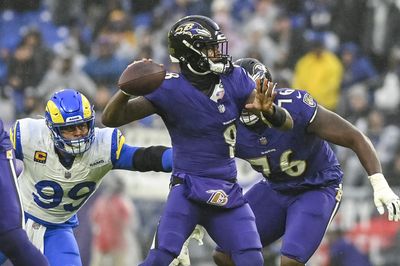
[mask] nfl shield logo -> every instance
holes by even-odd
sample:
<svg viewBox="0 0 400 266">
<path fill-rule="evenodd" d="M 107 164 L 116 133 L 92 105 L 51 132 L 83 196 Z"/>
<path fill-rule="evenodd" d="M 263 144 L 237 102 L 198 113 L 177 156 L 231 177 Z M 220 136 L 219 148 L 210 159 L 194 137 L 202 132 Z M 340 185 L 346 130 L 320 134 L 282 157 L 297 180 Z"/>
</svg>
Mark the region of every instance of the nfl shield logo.
<svg viewBox="0 0 400 266">
<path fill-rule="evenodd" d="M 266 138 L 265 137 L 261 137 L 259 140 L 259 143 L 262 145 L 266 145 L 268 142 Z"/>
<path fill-rule="evenodd" d="M 219 104 L 221 105 L 218 105 L 218 109 L 220 113 L 224 113 L 225 111 L 225 106 L 223 104 Z"/>
<path fill-rule="evenodd" d="M 65 178 L 67 179 L 71 178 L 71 173 L 69 172 L 65 172 Z"/>
</svg>

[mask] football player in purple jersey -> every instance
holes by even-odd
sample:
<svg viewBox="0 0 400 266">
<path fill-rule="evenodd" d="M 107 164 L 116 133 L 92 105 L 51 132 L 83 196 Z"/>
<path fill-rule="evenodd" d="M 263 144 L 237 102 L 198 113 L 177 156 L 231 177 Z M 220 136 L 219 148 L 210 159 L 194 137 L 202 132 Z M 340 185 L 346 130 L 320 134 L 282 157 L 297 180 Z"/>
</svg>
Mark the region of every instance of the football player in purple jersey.
<svg viewBox="0 0 400 266">
<path fill-rule="evenodd" d="M 318 247 L 330 222 L 337 211 L 342 193 L 341 185 L 343 173 L 336 157 L 328 142 L 352 149 L 357 155 L 368 175 L 374 192 L 374 201 L 379 213 L 383 214 L 386 206 L 389 221 L 399 221 L 400 217 L 399 197 L 392 191 L 382 173 L 382 169 L 375 150 L 368 138 L 356 128 L 344 119 L 320 105 L 306 91 L 284 88 L 278 89 L 274 102 L 288 111 L 293 118 L 294 124 L 293 130 L 284 132 L 265 127 L 258 118 L 244 111 L 241 117 L 237 132 L 236 156 L 248 161 L 254 169 L 263 174 L 265 179 L 253 186 L 245 195 L 255 215 L 257 228 L 264 247 L 282 238 L 281 256 L 281 266 L 305 265 Z M 271 79 L 271 75 L 265 66 L 255 59 L 247 58 L 235 61 L 256 79 Z M 219 266 L 234 265 L 230 257 L 230 252 L 219 246 L 214 254 L 214 260 Z"/>
<path fill-rule="evenodd" d="M 30 241 L 24 229 L 24 218 L 21 201 L 19 194 L 15 165 L 15 156 L 12 144 L 10 140 L 9 135 L 4 129 L 3 121 L 0 118 L 0 210 L 2 217 L 0 220 L 0 251 L 5 254 L 15 266 L 20 266 L 35 265 L 42 266 L 49 265 L 45 257 Z"/>
<path fill-rule="evenodd" d="M 236 265 L 263 265 L 260 240 L 257 232 L 253 213 L 243 197 L 241 188 L 236 181 L 237 171 L 235 161 L 236 125 L 242 109 L 246 107 L 259 115 L 263 120 L 279 128 L 290 129 L 292 125 L 292 120 L 285 110 L 272 103 L 274 95 L 272 86 L 268 83 L 255 83 L 241 67 L 234 67 L 227 51 L 227 40 L 216 23 L 207 17 L 195 15 L 184 17 L 173 25 L 168 35 L 170 57 L 180 63 L 181 73 L 167 73 L 164 81 L 158 89 L 150 94 L 132 99 L 120 91 L 110 100 L 103 113 L 103 123 L 108 126 L 120 126 L 155 113 L 162 117 L 171 137 L 173 149 L 173 171 L 171 179 L 171 189 L 157 229 L 154 245 L 142 265 L 169 265 L 180 252 L 182 246 L 197 224 L 203 225 L 216 243 L 232 254 L 232 258 Z"/>
</svg>

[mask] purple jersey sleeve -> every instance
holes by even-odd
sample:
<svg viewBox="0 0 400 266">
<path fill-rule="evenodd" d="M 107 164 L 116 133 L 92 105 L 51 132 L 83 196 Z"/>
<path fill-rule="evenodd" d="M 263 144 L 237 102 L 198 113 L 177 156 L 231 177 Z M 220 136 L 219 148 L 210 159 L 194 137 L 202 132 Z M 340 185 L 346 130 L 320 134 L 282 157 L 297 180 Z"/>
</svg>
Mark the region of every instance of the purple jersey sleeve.
<svg viewBox="0 0 400 266">
<path fill-rule="evenodd" d="M 275 103 L 280 106 L 288 110 L 292 117 L 295 125 L 294 126 L 298 128 L 302 128 L 305 130 L 307 127 L 313 120 L 316 114 L 318 105 L 311 95 L 305 91 L 301 90 L 296 90 L 287 88 L 277 89 L 277 95 L 275 99 Z"/>
<path fill-rule="evenodd" d="M 5 129 L 4 130 L 4 125 L 2 120 L 0 118 L 0 152 L 12 149 L 12 145 L 10 140 L 9 135 Z"/>
</svg>

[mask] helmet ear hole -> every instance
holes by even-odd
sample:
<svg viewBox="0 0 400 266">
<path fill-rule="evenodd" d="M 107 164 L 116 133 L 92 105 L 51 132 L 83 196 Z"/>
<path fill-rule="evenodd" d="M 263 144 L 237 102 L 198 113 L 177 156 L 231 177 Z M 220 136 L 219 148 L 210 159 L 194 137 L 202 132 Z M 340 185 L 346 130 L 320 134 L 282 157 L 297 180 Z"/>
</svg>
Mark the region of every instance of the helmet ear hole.
<svg viewBox="0 0 400 266">
<path fill-rule="evenodd" d="M 209 68 L 209 64 L 206 58 L 201 57 L 198 62 L 198 66 L 201 68 L 199 69 L 206 70 Z"/>
</svg>

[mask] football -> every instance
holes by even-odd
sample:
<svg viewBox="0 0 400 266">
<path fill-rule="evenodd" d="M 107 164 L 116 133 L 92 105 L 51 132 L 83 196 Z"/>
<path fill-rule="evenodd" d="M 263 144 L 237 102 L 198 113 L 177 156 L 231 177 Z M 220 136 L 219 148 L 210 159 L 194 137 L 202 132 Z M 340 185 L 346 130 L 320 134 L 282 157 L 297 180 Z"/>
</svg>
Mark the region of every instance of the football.
<svg viewBox="0 0 400 266">
<path fill-rule="evenodd" d="M 128 65 L 121 75 L 118 82 L 118 86 L 121 90 L 127 94 L 132 95 L 139 96 L 148 94 L 152 92 L 158 88 L 163 82 L 165 77 L 166 71 L 163 65 L 159 64 L 147 59 L 142 60 L 133 62 L 132 64 Z"/>
</svg>

